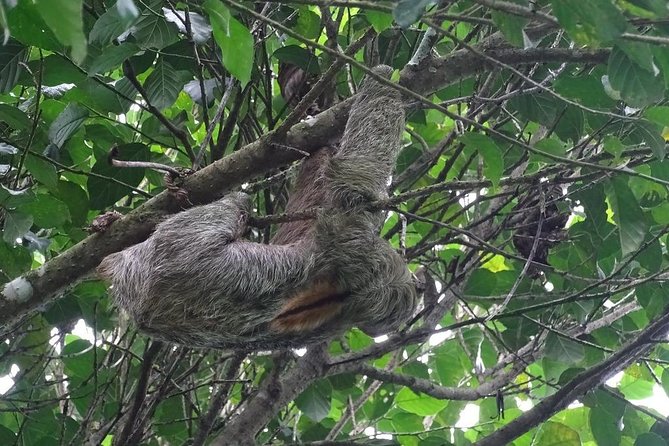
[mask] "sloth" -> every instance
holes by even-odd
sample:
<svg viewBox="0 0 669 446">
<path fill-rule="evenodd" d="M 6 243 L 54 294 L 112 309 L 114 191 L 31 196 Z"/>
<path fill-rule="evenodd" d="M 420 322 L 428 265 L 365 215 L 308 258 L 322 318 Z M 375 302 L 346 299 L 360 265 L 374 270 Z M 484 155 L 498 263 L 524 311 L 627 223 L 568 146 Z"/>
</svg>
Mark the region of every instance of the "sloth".
<svg viewBox="0 0 669 446">
<path fill-rule="evenodd" d="M 251 198 L 242 192 L 234 192 L 213 203 L 188 209 L 165 220 L 146 241 L 106 257 L 98 268 L 99 275 L 111 284 L 110 292 L 116 304 L 134 320 L 139 330 L 156 338 L 193 347 L 250 350 L 265 350 L 301 346 L 328 339 L 354 326 L 373 336 L 395 330 L 413 314 L 417 298 L 414 282 L 404 259 L 377 233 L 385 215 L 368 204 L 386 197 L 387 184 L 399 152 L 405 117 L 401 97 L 395 89 L 368 77 L 364 82 L 354 102 L 338 149 L 324 147 L 303 162 L 286 207 L 287 213 L 320 207 L 315 219 L 282 223 L 269 245 L 244 240 L 252 207 Z M 374 72 L 388 79 L 392 69 L 379 65 Z"/>
</svg>

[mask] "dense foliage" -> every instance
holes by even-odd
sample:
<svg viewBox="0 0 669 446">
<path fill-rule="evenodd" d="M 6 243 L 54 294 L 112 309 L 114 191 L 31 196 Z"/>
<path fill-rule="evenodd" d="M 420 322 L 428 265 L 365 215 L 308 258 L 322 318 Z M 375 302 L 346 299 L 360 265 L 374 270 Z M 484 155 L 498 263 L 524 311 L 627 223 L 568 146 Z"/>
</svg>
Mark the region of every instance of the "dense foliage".
<svg viewBox="0 0 669 446">
<path fill-rule="evenodd" d="M 0 445 L 262 444 L 543 445 L 669 445 L 666 394 L 669 390 L 669 319 L 665 282 L 669 277 L 669 161 L 665 160 L 669 125 L 669 9 L 666 0 L 411 0 L 388 1 L 94 0 L 0 0 L 0 210 L 0 283 L 5 283 L 0 299 Z M 122 159 L 196 170 L 174 180 L 192 203 L 207 203 L 239 187 L 253 194 L 258 215 L 281 214 L 296 161 L 341 134 L 350 100 L 366 71 L 378 62 L 391 65 L 406 100 L 408 118 L 382 234 L 404 255 L 426 291 L 422 305 L 406 330 L 373 340 L 355 329 L 329 343 L 292 351 L 243 353 L 201 350 L 162 344 L 138 333 L 110 303 L 105 286 L 90 273 L 104 256 L 145 239 L 158 221 L 184 204 L 155 169 L 113 167 L 107 157 L 114 145 Z M 98 234 L 86 232 L 96 217 L 113 210 L 128 215 Z M 264 224 L 249 237 L 267 242 L 275 227 Z"/>
</svg>

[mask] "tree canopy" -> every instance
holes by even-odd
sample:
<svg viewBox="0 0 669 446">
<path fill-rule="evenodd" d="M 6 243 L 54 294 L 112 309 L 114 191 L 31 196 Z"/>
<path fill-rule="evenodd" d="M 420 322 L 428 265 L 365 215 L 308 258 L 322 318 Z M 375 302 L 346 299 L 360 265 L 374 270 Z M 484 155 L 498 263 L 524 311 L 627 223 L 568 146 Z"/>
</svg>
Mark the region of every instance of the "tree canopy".
<svg viewBox="0 0 669 446">
<path fill-rule="evenodd" d="M 191 0 L 0 0 L 0 226 L 0 444 L 13 445 L 397 444 L 406 445 L 669 445 L 668 292 L 669 176 L 665 142 L 669 139 L 669 10 L 666 0 L 295 0 L 291 1 Z M 160 172 L 145 166 L 120 168 L 109 164 L 112 146 L 121 160 L 154 163 L 177 170 L 177 185 L 192 205 L 210 202 L 235 189 L 252 193 L 259 223 L 248 237 L 267 243 L 282 215 L 297 161 L 341 136 L 352 100 L 363 77 L 379 62 L 395 69 L 391 83 L 403 93 L 407 116 L 402 149 L 390 187 L 390 198 L 378 204 L 388 214 L 381 232 L 406 259 L 425 293 L 418 311 L 403 330 L 374 340 L 355 328 L 325 344 L 274 352 L 228 352 L 165 344 L 141 334 L 113 306 L 94 269 L 105 256 L 147 239 L 155 225 L 184 204 Z M 104 226 L 109 210 L 125 216 Z"/>
</svg>

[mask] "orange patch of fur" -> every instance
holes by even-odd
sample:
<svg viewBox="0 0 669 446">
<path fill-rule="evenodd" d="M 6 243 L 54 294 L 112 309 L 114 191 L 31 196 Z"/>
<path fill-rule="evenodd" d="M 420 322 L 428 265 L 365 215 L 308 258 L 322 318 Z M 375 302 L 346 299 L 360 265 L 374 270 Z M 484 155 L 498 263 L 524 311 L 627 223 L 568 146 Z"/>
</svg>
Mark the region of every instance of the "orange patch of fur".
<svg viewBox="0 0 669 446">
<path fill-rule="evenodd" d="M 343 303 L 341 300 L 335 300 L 331 299 L 338 294 L 337 288 L 330 282 L 322 280 L 314 283 L 309 287 L 299 291 L 284 304 L 279 313 L 270 324 L 271 329 L 277 332 L 282 333 L 308 331 L 314 329 L 337 316 L 342 309 Z"/>
</svg>

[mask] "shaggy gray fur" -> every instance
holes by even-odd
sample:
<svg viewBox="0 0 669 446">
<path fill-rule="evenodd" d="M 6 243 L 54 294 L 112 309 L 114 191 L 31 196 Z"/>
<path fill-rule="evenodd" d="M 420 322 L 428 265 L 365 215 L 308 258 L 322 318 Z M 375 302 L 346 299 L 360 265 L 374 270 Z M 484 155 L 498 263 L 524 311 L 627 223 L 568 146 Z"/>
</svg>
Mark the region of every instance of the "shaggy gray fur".
<svg viewBox="0 0 669 446">
<path fill-rule="evenodd" d="M 298 187 L 291 199 L 293 208 L 318 198 L 325 209 L 311 225 L 293 225 L 278 233 L 274 244 L 266 245 L 242 240 L 251 206 L 249 197 L 241 193 L 232 193 L 214 203 L 189 209 L 159 224 L 154 234 L 144 242 L 107 257 L 99 268 L 100 274 L 111 282 L 111 292 L 117 304 L 129 314 L 141 330 L 158 338 L 190 346 L 224 348 L 263 349 L 302 345 L 327 338 L 356 325 L 372 335 L 394 330 L 412 314 L 416 302 L 415 287 L 405 263 L 386 241 L 376 235 L 384 215 L 364 209 L 365 202 L 385 197 L 387 182 L 399 150 L 404 118 L 402 102 L 396 90 L 368 78 L 352 109 L 340 148 L 333 156 L 329 151 L 314 159 L 312 168 L 306 169 L 314 179 L 298 178 Z M 334 300 L 338 300 L 336 314 L 302 331 L 277 331 L 272 324 L 291 297 L 324 281 L 335 286 Z M 389 77 L 390 67 L 375 67 L 377 74 Z"/>
</svg>

